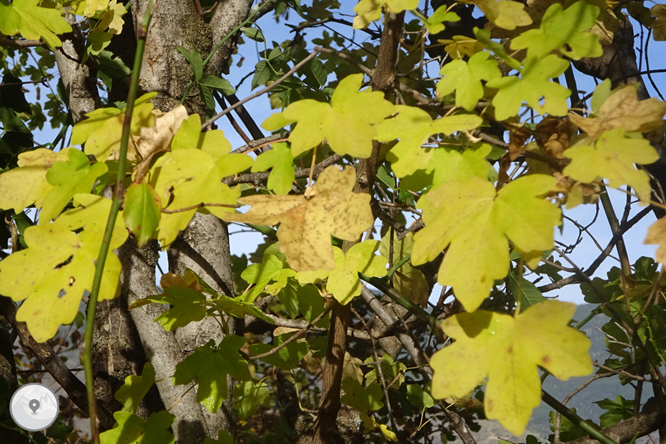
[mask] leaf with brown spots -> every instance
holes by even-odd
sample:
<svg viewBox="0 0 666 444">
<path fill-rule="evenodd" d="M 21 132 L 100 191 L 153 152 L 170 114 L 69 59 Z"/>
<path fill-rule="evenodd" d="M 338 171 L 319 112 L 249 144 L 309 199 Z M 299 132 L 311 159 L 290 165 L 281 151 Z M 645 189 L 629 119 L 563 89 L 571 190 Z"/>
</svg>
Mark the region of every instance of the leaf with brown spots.
<svg viewBox="0 0 666 444">
<path fill-rule="evenodd" d="M 631 86 L 627 86 L 612 93 L 600 106 L 598 110 L 594 110 L 594 117 L 585 118 L 577 114 L 569 113 L 570 120 L 591 137 L 596 138 L 600 136 L 605 132 L 622 126 L 627 133 L 634 132 L 648 132 L 661 126 L 663 122 L 662 118 L 666 112 L 666 103 L 655 98 L 639 101 L 637 97 L 637 90 Z M 602 83 L 598 89 L 608 86 Z"/>
<path fill-rule="evenodd" d="M 574 304 L 555 301 L 545 301 L 531 307 L 516 317 L 498 313 L 479 310 L 471 313 L 461 313 L 445 320 L 442 324 L 443 331 L 457 341 L 434 354 L 430 363 L 434 371 L 432 393 L 435 398 L 464 397 L 488 376 L 488 381 L 484 401 L 485 412 L 488 419 L 498 419 L 507 430 L 516 435 L 522 434 L 530 418 L 533 408 L 539 405 L 541 398 L 541 385 L 537 366 L 543 367 L 559 379 L 566 380 L 571 377 L 588 375 L 593 370 L 588 352 L 591 343 L 584 334 L 573 329 L 568 324 L 576 309 Z"/>
<path fill-rule="evenodd" d="M 334 270 L 335 263 L 331 242 L 331 235 L 350 241 L 355 240 L 373 224 L 373 217 L 369 202 L 371 197 L 367 194 L 356 194 L 352 192 L 356 179 L 355 168 L 347 166 L 343 171 L 334 165 L 324 170 L 314 186 L 308 190 L 307 196 L 277 195 L 259 195 L 242 198 L 237 201 L 243 205 L 251 205 L 251 209 L 246 213 L 228 213 L 221 216 L 224 220 L 230 222 L 240 222 L 263 225 L 273 225 L 280 224 L 277 234 L 281 250 L 286 254 L 289 264 L 296 271 Z"/>
</svg>

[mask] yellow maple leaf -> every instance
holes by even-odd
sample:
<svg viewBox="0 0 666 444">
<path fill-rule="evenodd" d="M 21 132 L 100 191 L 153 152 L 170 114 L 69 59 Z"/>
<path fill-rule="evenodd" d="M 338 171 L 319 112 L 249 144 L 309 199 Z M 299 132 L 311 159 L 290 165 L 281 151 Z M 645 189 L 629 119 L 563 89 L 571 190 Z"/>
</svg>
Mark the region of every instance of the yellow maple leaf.
<svg viewBox="0 0 666 444">
<path fill-rule="evenodd" d="M 653 38 L 654 36 L 655 41 L 666 41 L 666 5 L 658 4 L 653 6 L 650 10 L 655 19 L 652 24 Z"/>
<path fill-rule="evenodd" d="M 85 153 L 95 155 L 98 161 L 104 162 L 111 156 L 117 156 L 119 150 L 125 111 L 117 108 L 101 108 L 87 114 L 87 118 L 73 126 L 71 143 L 76 145 L 85 143 Z M 153 104 L 148 101 L 156 96 L 156 91 L 144 95 L 136 100 L 130 127 L 131 134 L 128 149 L 128 159 L 132 160 L 136 159 L 136 146 L 132 136 L 139 137 L 141 127 L 153 127 L 154 117 L 152 113 Z"/>
<path fill-rule="evenodd" d="M 368 240 L 352 246 L 345 255 L 339 247 L 333 247 L 335 266 L 332 271 L 319 270 L 299 273 L 298 278 L 301 285 L 328 278 L 326 286 L 327 291 L 335 297 L 344 306 L 361 293 L 361 282 L 357 272 L 374 277 L 384 276 L 387 272 L 387 260 L 383 257 L 374 254 L 381 242 L 375 240 Z"/>
<path fill-rule="evenodd" d="M 532 20 L 528 13 L 524 10 L 524 4 L 515 1 L 503 0 L 473 0 L 477 7 L 482 10 L 490 21 L 497 26 L 504 29 L 512 30 L 517 27 L 526 26 L 532 24 Z"/>
<path fill-rule="evenodd" d="M 563 155 L 571 159 L 571 163 L 563 170 L 563 174 L 582 182 L 589 183 L 600 177 L 608 179 L 609 186 L 617 188 L 624 184 L 633 187 L 643 204 L 649 204 L 651 192 L 648 174 L 642 170 L 638 170 L 634 164 L 650 164 L 658 160 L 659 156 L 648 140 L 641 138 L 626 138 L 624 127 L 618 127 L 606 132 L 595 142 L 594 146 L 584 145 L 572 147 L 564 151 Z"/>
<path fill-rule="evenodd" d="M 61 41 L 56 34 L 60 34 L 73 31 L 71 27 L 66 20 L 62 17 L 62 13 L 55 7 L 45 7 L 39 6 L 40 0 L 23 0 L 11 2 L 4 0 L 0 1 L 0 33 L 10 36 L 20 33 L 24 39 L 41 39 L 52 48 L 63 45 Z"/>
<path fill-rule="evenodd" d="M 177 133 L 171 141 L 171 151 L 160 158 L 150 170 L 151 185 L 160 198 L 167 210 L 178 210 L 203 203 L 234 205 L 240 194 L 240 187 L 231 188 L 222 182 L 224 178 L 249 168 L 254 160 L 246 154 L 230 153 L 231 145 L 224 136 L 223 130 L 215 130 L 201 133 L 201 123 L 198 115 L 194 114 L 181 123 Z M 160 218 L 158 239 L 165 250 L 174 241 L 179 231 L 186 228 L 197 209 L 190 209 L 173 213 L 163 213 Z M 208 206 L 198 210 L 221 217 L 234 209 L 232 207 Z"/>
<path fill-rule="evenodd" d="M 649 244 L 660 245 L 655 254 L 655 260 L 663 264 L 666 264 L 666 216 L 654 222 L 648 229 L 648 232 L 643 244 Z"/>
<path fill-rule="evenodd" d="M 374 220 L 370 206 L 370 194 L 356 194 L 352 192 L 356 179 L 356 172 L 350 165 L 342 170 L 337 166 L 331 166 L 324 170 L 307 196 L 275 195 L 258 195 L 238 199 L 239 203 L 252 206 L 247 213 L 226 214 L 222 216 L 223 220 L 264 225 L 273 225 L 280 224 L 277 234 L 281 249 L 286 255 L 289 263 L 293 269 L 298 271 L 333 270 L 335 266 L 334 256 L 331 244 L 331 235 L 344 240 L 354 241 L 371 226 Z"/>
<path fill-rule="evenodd" d="M 353 21 L 353 27 L 356 29 L 361 29 L 365 28 L 373 21 L 378 20 L 381 16 L 381 9 L 384 4 L 391 13 L 399 13 L 408 10 L 412 10 L 418 7 L 419 0 L 362 0 L 353 8 L 357 15 Z"/>
<path fill-rule="evenodd" d="M 358 92 L 363 80 L 363 74 L 352 74 L 343 79 L 336 88 L 329 104 L 309 99 L 300 100 L 290 105 L 280 114 L 275 114 L 264 121 L 262 127 L 270 131 L 274 131 L 290 123 L 299 122 L 289 136 L 292 152 L 294 157 L 316 146 L 325 139 L 336 154 L 365 158 L 369 157 L 372 151 L 372 140 L 376 134 L 376 130 L 372 125 L 378 124 L 394 112 L 394 105 L 384 99 L 383 93 L 368 91 Z"/>
<path fill-rule="evenodd" d="M 439 284 L 452 286 L 456 296 L 468 312 L 475 310 L 488 295 L 495 279 L 504 278 L 509 271 L 509 239 L 522 251 L 545 250 L 553 247 L 553 227 L 560 224 L 560 210 L 541 196 L 556 187 L 556 180 L 550 176 L 534 174 L 516 179 L 497 192 L 490 182 L 476 178 L 463 182 L 448 182 L 434 188 L 418 201 L 418 208 L 422 209 L 425 228 L 416 234 L 411 263 L 419 265 L 433 260 L 449 245 L 439 270 L 438 279 Z M 474 263 L 475 267 L 468 267 L 468 263 Z"/>
<path fill-rule="evenodd" d="M 399 178 L 412 174 L 418 169 L 426 169 L 433 155 L 433 150 L 421 148 L 423 144 L 427 143 L 431 135 L 441 133 L 449 135 L 455 132 L 473 129 L 479 126 L 484 121 L 480 116 L 464 114 L 443 117 L 433 121 L 428 113 L 416 107 L 404 106 L 396 106 L 397 116 L 386 120 L 375 126 L 377 133 L 375 139 L 381 142 L 387 142 L 397 139 L 401 139 L 387 154 L 386 158 L 391 162 L 392 169 Z"/>
<path fill-rule="evenodd" d="M 0 208 L 5 210 L 12 209 L 18 213 L 34 203 L 38 207 L 42 207 L 44 198 L 56 188 L 47 182 L 46 175 L 48 170 L 55 161 L 67 161 L 69 150 L 75 148 L 67 148 L 57 153 L 48 149 L 41 148 L 19 154 L 18 161 L 18 167 L 0 174 Z"/>
<path fill-rule="evenodd" d="M 432 355 L 430 364 L 434 371 L 432 393 L 435 398 L 464 397 L 488 376 L 488 381 L 484 399 L 485 412 L 488 419 L 498 419 L 507 430 L 516 435 L 522 434 L 530 418 L 533 408 L 539 405 L 541 398 L 541 385 L 537 366 L 542 366 L 559 379 L 566 380 L 571 377 L 588 375 L 593 370 L 588 352 L 591 343 L 584 334 L 568 326 L 569 321 L 575 312 L 575 304 L 556 301 L 544 301 L 528 309 L 515 318 L 508 315 L 480 310 L 472 313 L 460 313 L 442 322 L 443 331 L 457 341 Z"/>
<path fill-rule="evenodd" d="M 666 111 L 666 103 L 654 98 L 638 101 L 637 92 L 633 86 L 629 85 L 613 92 L 603 103 L 598 110 L 594 110 L 595 117 L 589 117 L 585 118 L 575 113 L 570 113 L 569 117 L 571 121 L 593 138 L 597 138 L 605 132 L 622 126 L 626 132 L 648 132 L 657 128 L 664 124 L 662 119 Z"/>
<path fill-rule="evenodd" d="M 111 204 L 110 200 L 95 195 L 77 194 L 74 199 L 77 207 L 64 213 L 55 223 L 31 226 L 27 228 L 24 235 L 28 248 L 12 254 L 0 263 L 0 283 L 4 294 L 16 301 L 25 300 L 17 312 L 17 320 L 26 322 L 31 333 L 39 343 L 53 337 L 60 325 L 72 323 L 77 313 L 84 291 L 91 291 L 95 267 Z M 109 254 L 104 265 L 102 283 L 99 296 L 100 300 L 113 298 L 120 292 L 119 279 L 121 264 L 115 254 Z M 124 243 L 128 235 L 121 218 L 118 218 L 111 241 L 110 249 L 117 248 Z M 84 229 L 77 235 L 71 230 Z"/>
</svg>

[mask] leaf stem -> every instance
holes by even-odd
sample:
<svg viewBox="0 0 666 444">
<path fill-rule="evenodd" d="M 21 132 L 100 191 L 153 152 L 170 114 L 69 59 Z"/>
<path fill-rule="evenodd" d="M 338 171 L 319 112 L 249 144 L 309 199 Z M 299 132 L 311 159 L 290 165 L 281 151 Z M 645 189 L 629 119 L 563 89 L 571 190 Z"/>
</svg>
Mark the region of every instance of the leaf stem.
<svg viewBox="0 0 666 444">
<path fill-rule="evenodd" d="M 411 252 L 397 262 L 388 272 L 386 276 L 387 279 L 390 279 L 397 270 L 403 265 L 410 260 L 411 256 Z"/>
<path fill-rule="evenodd" d="M 88 403 L 92 440 L 94 444 L 100 444 L 99 431 L 97 425 L 97 410 L 91 356 L 95 314 L 103 274 L 104 266 L 109 249 L 114 227 L 122 203 L 123 191 L 123 185 L 130 132 L 130 126 L 134 105 L 138 92 L 139 81 L 148 28 L 153 12 L 153 0 L 149 0 L 142 22 L 137 31 L 137 44 L 133 70 L 123 124 L 118 162 L 117 180 L 110 212 L 96 263 L 94 277 L 88 303 L 85 334 L 85 348 L 82 359 L 85 370 L 86 387 L 88 398 Z"/>
<path fill-rule="evenodd" d="M 591 438 L 595 439 L 603 444 L 618 444 L 618 443 L 593 427 L 579 416 L 545 391 L 542 390 L 542 397 L 543 401 L 555 410 L 568 419 L 578 427 L 588 434 Z"/>
</svg>

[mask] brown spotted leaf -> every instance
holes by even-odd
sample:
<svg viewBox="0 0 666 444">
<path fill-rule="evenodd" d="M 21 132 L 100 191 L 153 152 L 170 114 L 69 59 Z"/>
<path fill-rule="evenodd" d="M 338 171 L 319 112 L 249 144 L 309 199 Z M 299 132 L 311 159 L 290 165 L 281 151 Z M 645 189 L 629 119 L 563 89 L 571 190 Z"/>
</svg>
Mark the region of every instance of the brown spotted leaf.
<svg viewBox="0 0 666 444">
<path fill-rule="evenodd" d="M 273 225 L 280 224 L 277 234 L 281 249 L 286 255 L 289 263 L 293 269 L 299 271 L 334 270 L 335 262 L 331 242 L 331 235 L 350 241 L 355 240 L 373 224 L 372 212 L 369 203 L 371 197 L 367 194 L 356 194 L 352 192 L 356 178 L 355 170 L 351 166 L 341 170 L 335 165 L 324 170 L 314 186 L 309 189 L 305 196 L 279 195 L 257 195 L 239 199 L 239 203 L 252 206 L 247 213 L 229 213 L 222 215 L 223 220 L 263 225 Z"/>
<path fill-rule="evenodd" d="M 585 118 L 577 114 L 569 113 L 570 120 L 594 139 L 605 132 L 622 126 L 626 133 L 637 132 L 648 132 L 661 126 L 663 122 L 662 118 L 666 112 L 666 103 L 655 98 L 639 101 L 637 97 L 637 90 L 631 86 L 627 86 L 612 93 L 594 113 L 594 117 Z"/>
</svg>

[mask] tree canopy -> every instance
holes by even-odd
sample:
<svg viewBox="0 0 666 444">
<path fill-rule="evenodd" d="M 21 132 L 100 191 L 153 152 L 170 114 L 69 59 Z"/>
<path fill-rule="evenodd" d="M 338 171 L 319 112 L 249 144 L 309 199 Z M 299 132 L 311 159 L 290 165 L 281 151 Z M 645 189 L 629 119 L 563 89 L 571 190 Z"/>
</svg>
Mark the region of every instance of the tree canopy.
<svg viewBox="0 0 666 444">
<path fill-rule="evenodd" d="M 533 444 L 552 442 L 623 444 L 644 437 L 666 443 L 666 279 L 666 199 L 665 102 L 653 77 L 664 70 L 650 68 L 651 47 L 666 39 L 666 6 L 638 1 L 582 0 L 361 0 L 357 3 L 319 0 L 0 0 L 0 205 L 5 221 L 0 231 L 0 441 L 10 443 L 272 443 L 443 442 L 456 439 L 473 444 L 496 419 L 508 439 Z M 63 390 L 60 419 L 46 431 L 28 433 L 15 425 L 7 408 L 17 386 L 41 380 L 47 373 Z M 602 412 L 591 418 L 566 406 L 571 397 L 607 377 L 619 383 L 595 402 Z M 586 377 L 567 398 L 544 391 L 543 381 Z M 588 317 L 576 319 L 576 305 L 557 299 L 569 287 L 593 306 Z M 552 412 L 549 430 L 530 428 L 530 419 L 542 400 Z M 654 257 L 639 257 L 627 238 L 636 234 L 657 249 Z M 589 324 L 599 325 L 605 352 L 591 355 Z M 258 242 L 235 243 L 232 236 L 251 231 Z M 629 400 L 618 391 L 631 386 Z M 74 375 L 83 369 L 85 384 Z"/>
</svg>

